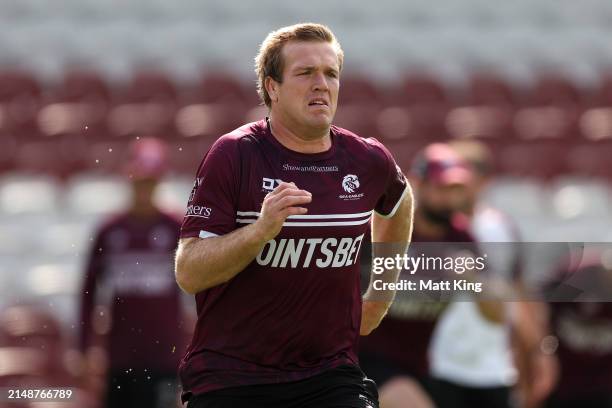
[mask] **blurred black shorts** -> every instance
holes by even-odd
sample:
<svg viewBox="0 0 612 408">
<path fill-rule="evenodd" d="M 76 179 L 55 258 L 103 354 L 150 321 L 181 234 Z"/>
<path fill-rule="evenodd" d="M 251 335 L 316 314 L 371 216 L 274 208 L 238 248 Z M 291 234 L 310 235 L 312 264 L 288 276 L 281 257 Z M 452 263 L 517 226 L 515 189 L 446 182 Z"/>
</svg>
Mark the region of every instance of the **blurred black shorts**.
<svg viewBox="0 0 612 408">
<path fill-rule="evenodd" d="M 173 372 L 167 373 L 148 370 L 145 372 L 127 369 L 129 370 L 123 370 L 111 371 L 109 374 L 105 407 L 108 408 L 161 408 L 176 407 L 179 394 L 179 385 L 177 375 Z"/>
<path fill-rule="evenodd" d="M 420 375 L 414 370 L 409 370 L 403 365 L 397 363 L 378 354 L 366 353 L 361 352 L 359 355 L 360 366 L 364 372 L 380 386 L 384 385 L 388 381 L 396 377 L 409 377 L 422 387 L 427 393 L 430 393 L 431 381 L 430 377 L 424 377 Z"/>
<path fill-rule="evenodd" d="M 366 377 L 359 367 L 346 365 L 338 367 L 306 379 L 294 382 L 279 384 L 252 385 L 218 390 L 192 397 L 189 401 L 187 408 L 331 408 L 379 408 L 378 401 L 378 394 L 375 382 Z"/>
</svg>

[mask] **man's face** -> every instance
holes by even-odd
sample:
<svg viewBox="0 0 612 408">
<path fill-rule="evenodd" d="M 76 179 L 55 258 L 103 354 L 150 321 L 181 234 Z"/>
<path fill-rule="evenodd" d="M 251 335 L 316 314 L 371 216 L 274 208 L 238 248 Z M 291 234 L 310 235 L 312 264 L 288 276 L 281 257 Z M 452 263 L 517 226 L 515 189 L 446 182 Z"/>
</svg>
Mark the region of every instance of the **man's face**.
<svg viewBox="0 0 612 408">
<path fill-rule="evenodd" d="M 331 43 L 323 42 L 313 42 L 291 41 L 283 46 L 284 69 L 282 75 L 282 84 L 269 79 L 268 90 L 273 101 L 272 106 L 273 113 L 282 117 L 289 126 L 300 128 L 327 130 L 331 124 L 336 111 L 339 88 L 339 80 L 340 68 L 337 54 Z"/>
<path fill-rule="evenodd" d="M 146 205 L 152 203 L 152 198 L 156 188 L 158 184 L 158 179 L 151 177 L 145 178 L 139 178 L 132 181 L 133 194 L 133 198 L 137 205 Z"/>
<path fill-rule="evenodd" d="M 468 191 L 466 186 L 462 184 L 451 184 L 447 185 L 426 181 L 420 184 L 418 191 L 418 204 L 426 217 L 431 221 L 438 223 L 449 223 L 453 214 L 464 209 L 468 197 Z"/>
</svg>

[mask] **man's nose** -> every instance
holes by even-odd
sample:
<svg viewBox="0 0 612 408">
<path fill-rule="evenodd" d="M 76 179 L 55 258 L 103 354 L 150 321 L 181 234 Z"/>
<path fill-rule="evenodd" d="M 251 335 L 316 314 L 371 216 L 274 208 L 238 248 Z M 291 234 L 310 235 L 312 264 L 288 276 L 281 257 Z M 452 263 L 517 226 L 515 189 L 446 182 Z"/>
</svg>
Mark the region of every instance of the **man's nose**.
<svg viewBox="0 0 612 408">
<path fill-rule="evenodd" d="M 318 91 L 324 90 L 328 90 L 328 86 L 327 79 L 324 73 L 322 72 L 317 72 L 313 77 L 313 90 Z"/>
</svg>

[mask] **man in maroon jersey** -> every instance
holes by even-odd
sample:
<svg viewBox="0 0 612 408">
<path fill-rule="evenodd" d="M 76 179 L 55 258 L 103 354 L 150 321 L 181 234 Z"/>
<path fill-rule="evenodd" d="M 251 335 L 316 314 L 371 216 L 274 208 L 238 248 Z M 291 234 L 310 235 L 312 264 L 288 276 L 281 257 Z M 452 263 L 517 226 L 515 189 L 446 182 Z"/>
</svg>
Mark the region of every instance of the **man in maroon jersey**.
<svg viewBox="0 0 612 408">
<path fill-rule="evenodd" d="M 181 293 L 176 286 L 173 275 L 173 251 L 177 243 L 180 224 L 176 219 L 160 211 L 153 203 L 153 194 L 158 181 L 165 171 L 166 150 L 161 141 L 147 138 L 139 140 L 131 146 L 129 162 L 125 170 L 132 183 L 133 199 L 130 208 L 104 224 L 96 235 L 89 259 L 82 297 L 80 339 L 80 348 L 90 357 L 95 356 L 97 336 L 96 323 L 102 310 L 108 311 L 111 326 L 106 341 L 109 365 L 106 406 L 114 408 L 127 407 L 169 407 L 176 404 L 177 388 L 176 370 L 186 342 L 182 320 Z M 104 309 L 95 309 L 101 305 Z"/>
<path fill-rule="evenodd" d="M 371 220 L 373 240 L 407 245 L 411 228 L 412 200 L 409 186 L 387 149 L 374 139 L 364 139 L 331 124 L 337 105 L 343 56 L 340 46 L 329 29 L 319 24 L 301 24 L 277 30 L 266 36 L 256 60 L 260 96 L 270 111 L 269 118 L 246 125 L 218 139 L 200 165 L 183 224 L 176 259 L 176 281 L 187 292 L 196 295 L 198 318 L 195 334 L 179 369 L 188 407 L 378 407 L 376 387 L 359 369 L 356 351 L 359 336 L 369 334 L 380 323 L 392 300 L 392 294 L 376 301 L 360 296 L 359 259 L 361 246 Z M 386 278 L 395 281 L 398 271 L 390 271 Z"/>
</svg>

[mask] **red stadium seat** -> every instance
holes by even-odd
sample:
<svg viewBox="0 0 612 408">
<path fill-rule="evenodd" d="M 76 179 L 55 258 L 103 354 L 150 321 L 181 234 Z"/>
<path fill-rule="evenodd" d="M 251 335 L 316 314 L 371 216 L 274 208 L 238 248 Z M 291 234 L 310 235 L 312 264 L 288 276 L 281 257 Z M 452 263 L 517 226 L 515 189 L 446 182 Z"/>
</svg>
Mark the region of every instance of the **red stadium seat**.
<svg viewBox="0 0 612 408">
<path fill-rule="evenodd" d="M 243 124 L 243 119 L 247 110 L 242 106 L 223 103 L 209 104 L 195 103 L 184 106 L 180 108 L 175 117 L 175 125 L 180 135 L 186 137 L 204 137 L 216 139 L 222 135 L 231 131 Z"/>
<path fill-rule="evenodd" d="M 607 141 L 612 140 L 612 74 L 604 74 L 601 79 L 598 88 L 592 92 L 588 101 L 588 108 L 583 111 L 579 119 L 579 126 L 583 141 L 590 142 Z"/>
<path fill-rule="evenodd" d="M 239 79 L 230 74 L 218 72 L 211 72 L 205 74 L 199 83 L 194 86 L 190 91 L 185 94 L 181 101 L 181 106 L 177 112 L 174 121 L 179 135 L 185 137 L 202 137 L 215 139 L 222 135 L 231 131 L 243 124 L 248 110 L 258 104 L 257 94 L 254 85 L 248 90 Z"/>
<path fill-rule="evenodd" d="M 545 139 L 562 141 L 570 139 L 577 139 L 580 134 L 578 126 L 578 111 L 573 109 L 564 109 L 563 107 L 547 105 L 548 106 L 535 106 L 523 108 L 516 112 L 513 122 L 514 131 L 519 138 L 525 140 L 532 140 Z"/>
<path fill-rule="evenodd" d="M 608 106 L 596 107 L 586 110 L 582 115 L 579 122 L 580 130 L 584 139 L 589 141 L 612 140 L 612 104 Z"/>
<path fill-rule="evenodd" d="M 52 92 L 47 105 L 41 109 L 38 115 L 38 124 L 41 131 L 47 136 L 77 135 L 88 140 L 108 139 L 109 131 L 106 125 L 106 118 L 112 102 L 112 92 L 101 76 L 94 72 L 74 70 L 66 73 L 61 83 Z"/>
<path fill-rule="evenodd" d="M 114 135 L 123 137 L 132 136 L 150 136 L 164 138 L 172 138 L 176 133 L 174 126 L 174 115 L 176 111 L 178 102 L 178 91 L 169 77 L 162 73 L 153 71 L 143 71 L 135 74 L 131 82 L 120 94 L 120 103 L 112 109 L 108 116 L 108 125 Z"/>
<path fill-rule="evenodd" d="M 196 100 L 203 103 L 237 103 L 251 107 L 256 105 L 260 102 L 256 91 L 255 84 L 249 84 L 248 87 L 234 75 L 219 71 L 216 72 L 209 72 L 205 73 L 196 88 L 197 95 Z"/>
<path fill-rule="evenodd" d="M 595 106 L 612 106 L 612 73 L 607 73 L 609 74 L 604 75 L 599 86 L 599 88 L 595 93 L 593 98 L 593 102 Z"/>
<path fill-rule="evenodd" d="M 0 349 L 15 349 L 44 351 L 32 361 L 35 369 L 30 368 L 28 374 L 53 378 L 54 381 L 69 380 L 70 376 L 64 365 L 63 354 L 66 350 L 60 326 L 54 317 L 33 306 L 14 306 L 6 309 L 0 316 L 1 337 L 0 342 Z"/>
<path fill-rule="evenodd" d="M 53 174 L 62 177 L 67 175 L 72 172 L 85 168 L 80 155 L 72 155 L 61 151 L 67 146 L 58 139 L 50 139 L 46 140 L 32 141 L 21 144 L 15 156 L 15 166 L 22 171 L 40 173 Z M 69 151 L 73 152 L 78 148 L 88 149 L 87 141 L 76 141 L 69 146 Z"/>
<path fill-rule="evenodd" d="M 379 107 L 375 105 L 354 103 L 349 105 L 348 103 L 343 105 L 339 104 L 335 117 L 334 122 L 337 126 L 347 129 L 363 137 L 379 137 L 379 132 L 376 121 L 379 111 Z"/>
<path fill-rule="evenodd" d="M 376 126 L 376 119 L 382 105 L 382 98 L 380 92 L 372 82 L 363 76 L 344 74 L 340 80 L 340 87 L 337 112 L 335 117 L 334 124 L 354 132 L 363 137 L 374 137 L 378 136 L 378 130 Z"/>
<path fill-rule="evenodd" d="M 510 139 L 513 135 L 513 116 L 516 110 L 517 100 L 515 93 L 511 86 L 502 79 L 489 72 L 476 73 L 471 77 L 465 90 L 465 94 L 460 105 L 450 111 L 445 120 L 446 126 L 450 136 L 454 138 L 479 138 L 498 141 Z"/>
<path fill-rule="evenodd" d="M 398 105 L 405 106 L 430 104 L 437 105 L 446 105 L 449 101 L 449 95 L 443 84 L 434 78 L 426 74 L 413 74 L 405 77 L 399 86 L 389 91 L 386 100 L 388 105 Z"/>
<path fill-rule="evenodd" d="M 445 121 L 449 135 L 454 138 L 468 138 L 499 139 L 503 140 L 512 137 L 513 121 L 514 110 L 510 106 L 496 105 L 473 105 L 471 106 L 464 106 L 452 109 L 448 114 Z"/>
<path fill-rule="evenodd" d="M 570 81 L 562 76 L 554 74 L 540 76 L 529 94 L 527 102 L 528 106 L 518 111 L 514 120 L 514 125 L 517 136 L 522 139 L 527 140 L 547 139 L 571 141 L 580 139 L 579 119 L 584 109 L 585 98 L 581 90 Z"/>
<path fill-rule="evenodd" d="M 36 122 L 36 115 L 41 105 L 42 93 L 41 87 L 34 77 L 24 71 L 7 70 L 0 72 L 0 134 L 11 134 L 20 140 L 38 138 L 39 134 Z"/>
<path fill-rule="evenodd" d="M 408 140 L 385 140 L 384 144 L 387 147 L 402 170 L 405 175 L 409 174 L 413 160 L 416 155 L 424 146 L 422 142 L 423 141 L 406 139 Z"/>
<path fill-rule="evenodd" d="M 414 127 L 414 123 L 409 111 L 406 107 L 396 106 L 390 106 L 380 111 L 376 119 L 377 132 L 383 140 L 401 140 L 409 137 Z"/>
<path fill-rule="evenodd" d="M 567 106 L 571 107 L 581 105 L 584 101 L 584 96 L 581 90 L 570 80 L 561 74 L 551 73 L 543 73 L 537 80 L 528 97 L 528 102 L 533 105 L 540 106 L 552 105 L 557 106 Z"/>
<path fill-rule="evenodd" d="M 137 103 L 175 103 L 178 98 L 178 91 L 175 85 L 168 75 L 162 72 L 149 70 L 136 72 L 133 76 L 131 81 L 121 94 L 121 99 L 126 102 Z"/>
<path fill-rule="evenodd" d="M 56 89 L 54 97 L 59 101 L 66 102 L 78 102 L 101 103 L 99 102 L 109 103 L 112 98 L 112 92 L 109 86 L 101 75 L 93 71 L 73 70 L 65 73 L 62 82 Z"/>
<path fill-rule="evenodd" d="M 15 70 L 0 70 L 0 102 L 9 102 L 17 98 L 28 96 L 38 99 L 41 98 L 42 90 L 38 82 L 35 78 L 25 71 Z"/>
<path fill-rule="evenodd" d="M 340 81 L 339 106 L 346 105 L 380 105 L 382 102 L 382 96 L 380 91 L 372 81 L 365 77 L 356 75 L 342 74 Z"/>
<path fill-rule="evenodd" d="M 0 347 L 16 347 L 39 348 L 45 344 L 51 352 L 60 346 L 62 334 L 60 326 L 53 316 L 33 306 L 14 306 L 6 309 L 0 314 Z"/>
<path fill-rule="evenodd" d="M 471 105 L 493 105 L 516 106 L 520 101 L 516 91 L 508 82 L 492 73 L 488 72 L 483 72 L 472 75 L 469 82 L 464 100 Z"/>
<path fill-rule="evenodd" d="M 612 167 L 610 164 L 610 157 L 612 157 L 612 139 L 595 142 L 583 142 L 572 147 L 567 156 L 567 163 L 568 171 L 573 174 L 589 177 L 603 178 L 612 181 Z"/>
<path fill-rule="evenodd" d="M 6 308 L 0 314 L 0 386 L 5 387 L 17 386 L 24 388 L 59 387 L 63 388 L 70 387 L 74 393 L 74 397 L 68 402 L 60 404 L 48 402 L 49 406 L 58 406 L 91 408 L 97 406 L 92 395 L 80 388 L 82 382 L 79 378 L 81 367 L 81 361 L 79 355 L 69 352 L 62 335 L 61 329 L 56 319 L 38 307 L 21 305 Z"/>
<path fill-rule="evenodd" d="M 4 134 L 0 133 L 0 174 L 7 171 L 14 170 L 16 166 L 15 157 L 17 154 L 19 146 L 17 140 L 16 136 L 9 134 Z"/>
<path fill-rule="evenodd" d="M 201 138 L 183 138 L 183 139 L 171 142 L 168 147 L 168 154 L 169 166 L 176 172 L 192 177 L 199 164 L 210 147 L 215 140 L 215 138 L 209 137 L 205 137 Z"/>
<path fill-rule="evenodd" d="M 434 105 L 422 104 L 416 104 L 411 106 L 394 106 L 383 109 L 379 114 L 377 120 L 377 125 L 378 133 L 383 139 L 387 140 L 404 139 L 417 140 L 423 143 L 446 140 L 448 137 L 448 133 L 444 125 L 444 118 L 446 114 L 447 110 Z"/>
<path fill-rule="evenodd" d="M 162 103 L 148 102 L 150 103 L 128 103 L 119 105 L 113 108 L 108 117 L 108 125 L 114 135 L 123 137 L 148 136 L 163 138 L 171 137 L 175 134 L 174 123 L 174 118 L 175 108 Z"/>
<path fill-rule="evenodd" d="M 557 141 L 545 140 L 537 140 L 539 141 L 517 142 L 509 143 L 499 148 L 498 158 L 499 156 L 498 167 L 502 173 L 522 177 L 530 177 L 542 179 L 551 179 L 559 174 L 567 172 L 567 158 L 568 148 Z"/>
<path fill-rule="evenodd" d="M 386 107 L 377 118 L 377 124 L 379 133 L 383 139 L 388 140 L 402 139 L 419 140 L 422 144 L 428 141 L 447 140 L 448 134 L 444 125 L 444 119 L 448 110 L 448 99 L 446 91 L 442 85 L 432 77 L 425 75 L 412 75 L 404 79 L 400 86 L 390 89 L 385 98 Z"/>
</svg>

